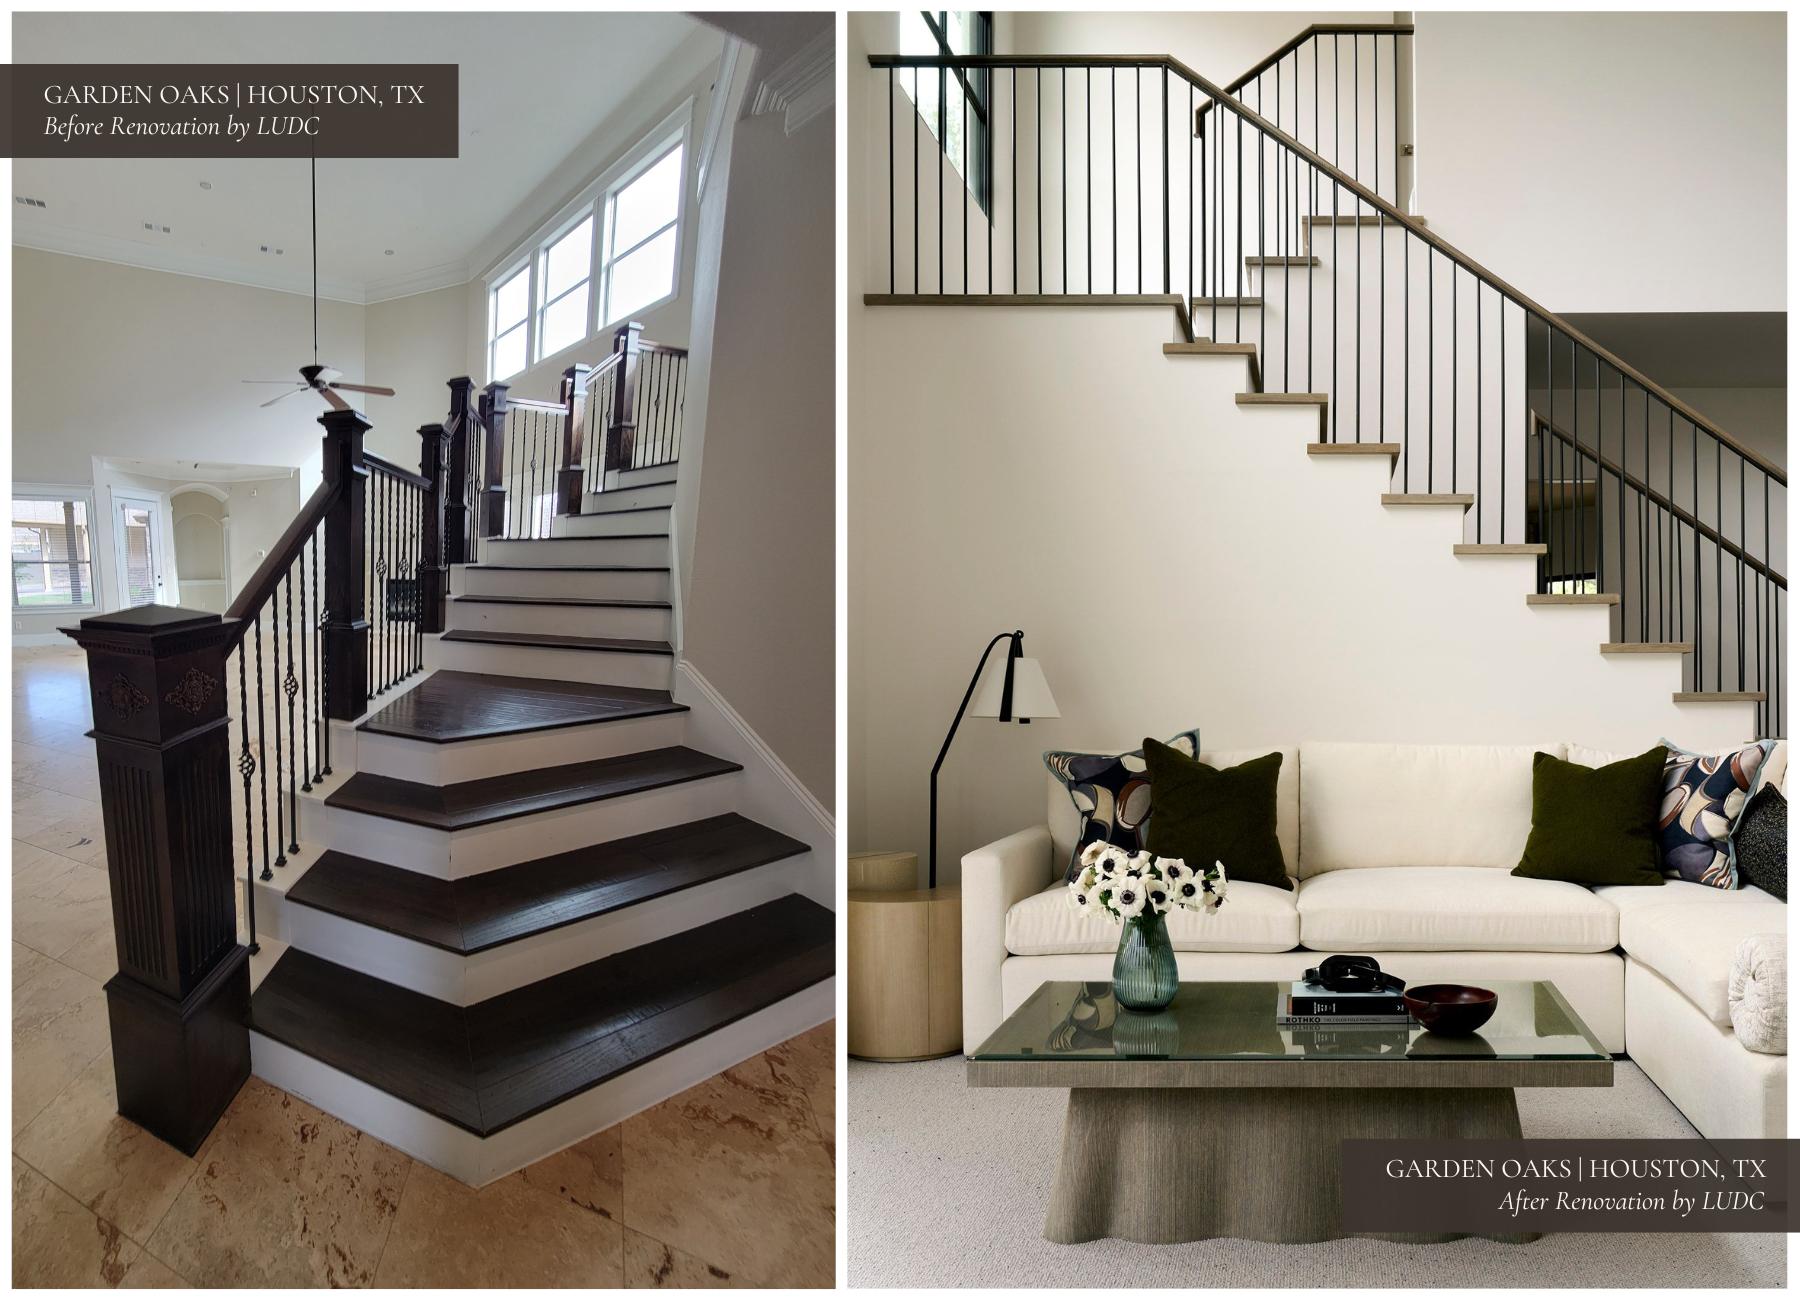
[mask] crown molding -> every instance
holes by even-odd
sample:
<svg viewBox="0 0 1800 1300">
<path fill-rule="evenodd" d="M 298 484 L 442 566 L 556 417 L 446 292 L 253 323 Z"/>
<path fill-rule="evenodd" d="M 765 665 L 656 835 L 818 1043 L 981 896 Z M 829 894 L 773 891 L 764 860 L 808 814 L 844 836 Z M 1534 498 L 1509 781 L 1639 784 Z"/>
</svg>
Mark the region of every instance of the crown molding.
<svg viewBox="0 0 1800 1300">
<path fill-rule="evenodd" d="M 835 25 L 826 28 L 762 78 L 751 107 L 751 115 L 775 112 L 785 112 L 785 134 L 790 135 L 813 118 L 830 109 L 835 101 Z"/>
<path fill-rule="evenodd" d="M 14 245 L 49 252 L 311 297 L 312 285 L 310 270 L 292 272 L 272 266 L 266 268 L 228 259 L 161 248 L 119 237 L 48 226 L 34 226 L 26 230 L 15 222 L 13 238 Z M 322 276 L 318 283 L 319 298 L 361 305 L 367 301 L 364 288 L 351 282 Z"/>
<path fill-rule="evenodd" d="M 365 287 L 363 301 L 367 304 L 381 303 L 447 288 L 465 285 L 473 278 L 467 261 L 456 261 L 422 269 L 405 275 L 369 281 Z"/>
</svg>

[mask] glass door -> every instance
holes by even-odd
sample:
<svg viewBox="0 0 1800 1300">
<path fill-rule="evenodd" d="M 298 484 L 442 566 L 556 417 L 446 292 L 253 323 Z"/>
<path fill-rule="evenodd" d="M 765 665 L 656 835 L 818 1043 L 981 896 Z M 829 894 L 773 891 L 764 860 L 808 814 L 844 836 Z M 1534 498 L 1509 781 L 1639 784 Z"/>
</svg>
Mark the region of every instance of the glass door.
<svg viewBox="0 0 1800 1300">
<path fill-rule="evenodd" d="M 163 602 L 162 558 L 159 543 L 159 503 L 152 499 L 116 497 L 117 519 L 117 545 L 122 599 L 127 608 Z"/>
</svg>

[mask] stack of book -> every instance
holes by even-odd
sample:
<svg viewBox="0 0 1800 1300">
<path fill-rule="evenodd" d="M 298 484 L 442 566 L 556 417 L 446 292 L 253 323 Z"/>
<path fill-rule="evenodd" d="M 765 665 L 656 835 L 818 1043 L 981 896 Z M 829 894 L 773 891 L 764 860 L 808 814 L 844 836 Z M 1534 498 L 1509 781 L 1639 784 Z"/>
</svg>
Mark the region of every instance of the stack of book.
<svg viewBox="0 0 1800 1300">
<path fill-rule="evenodd" d="M 1410 1025 L 1410 1016 L 1399 992 L 1388 990 L 1359 993 L 1340 993 L 1303 981 L 1295 981 L 1286 995 L 1278 995 L 1277 1024 L 1284 1027 L 1319 1027 L 1399 1025 Z"/>
</svg>

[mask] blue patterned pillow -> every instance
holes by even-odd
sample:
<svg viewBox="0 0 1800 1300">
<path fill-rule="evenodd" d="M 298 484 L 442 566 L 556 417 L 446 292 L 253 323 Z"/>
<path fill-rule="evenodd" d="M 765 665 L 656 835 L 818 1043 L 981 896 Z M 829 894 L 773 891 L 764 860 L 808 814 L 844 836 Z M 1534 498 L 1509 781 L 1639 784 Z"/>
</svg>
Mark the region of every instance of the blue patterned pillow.
<svg viewBox="0 0 1800 1300">
<path fill-rule="evenodd" d="M 1079 875 L 1079 856 L 1089 844 L 1099 840 L 1134 853 L 1142 849 L 1147 841 L 1147 828 L 1151 810 L 1151 786 L 1142 748 L 1121 755 L 1049 751 L 1042 756 L 1047 767 L 1065 786 L 1082 821 L 1072 856 L 1065 869 L 1065 884 Z M 1167 743 L 1189 758 L 1197 758 L 1200 744 L 1197 728 L 1174 736 Z"/>
<path fill-rule="evenodd" d="M 1664 876 L 1725 889 L 1739 888 L 1734 836 L 1761 768 L 1778 743 L 1767 739 L 1723 753 L 1699 754 L 1680 749 L 1665 740 L 1661 742 L 1668 749 L 1659 822 Z"/>
</svg>

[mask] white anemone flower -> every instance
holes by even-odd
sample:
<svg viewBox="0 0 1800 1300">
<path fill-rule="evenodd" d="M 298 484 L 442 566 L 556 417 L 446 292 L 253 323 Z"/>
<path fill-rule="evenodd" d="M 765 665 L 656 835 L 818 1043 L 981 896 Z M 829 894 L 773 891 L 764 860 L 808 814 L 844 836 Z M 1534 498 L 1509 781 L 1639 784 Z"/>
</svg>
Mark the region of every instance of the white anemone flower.
<svg viewBox="0 0 1800 1300">
<path fill-rule="evenodd" d="M 1170 886 L 1171 896 L 1177 905 L 1190 910 L 1200 910 L 1204 890 L 1202 885 L 1194 880 L 1191 876 L 1175 882 Z"/>
<path fill-rule="evenodd" d="M 1173 886 L 1184 880 L 1192 878 L 1193 874 L 1184 861 L 1178 858 L 1158 858 L 1156 864 L 1164 881 Z"/>
<path fill-rule="evenodd" d="M 1095 840 L 1087 845 L 1083 850 L 1078 860 L 1082 866 L 1092 866 L 1105 852 L 1108 846 L 1104 840 Z"/>
<path fill-rule="evenodd" d="M 1168 912 L 1172 905 L 1172 897 L 1167 888 L 1162 883 L 1153 883 L 1146 888 L 1147 912 L 1161 914 Z"/>
<path fill-rule="evenodd" d="M 1122 882 L 1113 892 L 1111 900 L 1111 908 L 1121 919 L 1131 919 L 1144 914 L 1148 901 L 1147 892 L 1140 881 Z"/>
</svg>

